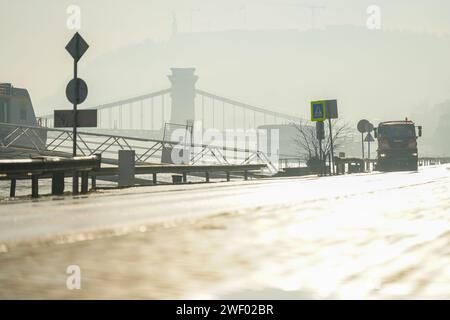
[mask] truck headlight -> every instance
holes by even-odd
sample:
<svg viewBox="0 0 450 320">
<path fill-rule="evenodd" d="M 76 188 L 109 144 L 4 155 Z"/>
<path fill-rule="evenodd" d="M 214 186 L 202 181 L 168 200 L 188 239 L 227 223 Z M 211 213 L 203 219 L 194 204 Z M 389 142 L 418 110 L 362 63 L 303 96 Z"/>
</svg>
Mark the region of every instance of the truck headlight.
<svg viewBox="0 0 450 320">
<path fill-rule="evenodd" d="M 385 156 L 386 158 L 386 154 L 382 153 L 381 152 L 380 157 L 384 158 Z"/>
<path fill-rule="evenodd" d="M 418 154 L 416 153 L 412 153 L 412 156 L 418 156 Z"/>
</svg>

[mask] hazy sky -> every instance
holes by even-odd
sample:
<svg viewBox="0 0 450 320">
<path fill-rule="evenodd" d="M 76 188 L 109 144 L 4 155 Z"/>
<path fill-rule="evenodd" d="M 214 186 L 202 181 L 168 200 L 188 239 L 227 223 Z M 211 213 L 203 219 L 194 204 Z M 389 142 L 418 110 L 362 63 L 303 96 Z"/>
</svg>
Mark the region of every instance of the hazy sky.
<svg viewBox="0 0 450 320">
<path fill-rule="evenodd" d="M 367 18 L 366 8 L 371 4 L 380 5 L 382 16 L 382 30 L 405 30 L 450 35 L 450 0 L 308 0 L 303 1 L 289 0 L 283 1 L 271 0 L 77 0 L 66 1 L 62 0 L 0 0 L 0 36 L 2 43 L 0 62 L 0 81 L 11 82 L 16 86 L 28 88 L 36 105 L 40 106 L 49 97 L 54 95 L 67 80 L 71 73 L 71 59 L 63 48 L 74 32 L 66 28 L 67 15 L 66 10 L 69 5 L 74 4 L 81 6 L 81 33 L 92 46 L 81 62 L 86 65 L 105 54 L 113 52 L 125 46 L 142 42 L 149 39 L 164 42 L 170 37 L 172 30 L 172 15 L 176 16 L 179 32 L 202 32 L 235 29 L 273 29 L 290 28 L 302 30 L 312 27 L 311 5 L 320 6 L 315 11 L 315 24 L 317 28 L 335 25 L 350 25 L 365 26 Z"/>
</svg>

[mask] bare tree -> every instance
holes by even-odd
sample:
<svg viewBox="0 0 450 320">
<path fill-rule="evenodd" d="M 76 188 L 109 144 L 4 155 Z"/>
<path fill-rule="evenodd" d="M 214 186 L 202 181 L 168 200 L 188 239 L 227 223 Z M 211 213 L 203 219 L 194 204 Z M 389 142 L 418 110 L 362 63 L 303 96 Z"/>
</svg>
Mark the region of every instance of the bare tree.
<svg viewBox="0 0 450 320">
<path fill-rule="evenodd" d="M 303 119 L 300 123 L 292 123 L 292 124 L 296 130 L 296 134 L 294 141 L 298 149 L 298 153 L 304 156 L 306 161 L 310 161 L 314 159 L 319 159 L 319 141 L 316 135 L 316 128 L 315 124 Z M 342 148 L 347 139 L 351 138 L 353 131 L 347 123 L 338 119 L 331 121 L 332 125 L 333 141 L 333 148 L 335 152 Z M 328 121 L 324 121 L 325 138 L 322 142 L 322 151 L 327 154 L 331 151 L 331 141 L 329 131 Z"/>
</svg>

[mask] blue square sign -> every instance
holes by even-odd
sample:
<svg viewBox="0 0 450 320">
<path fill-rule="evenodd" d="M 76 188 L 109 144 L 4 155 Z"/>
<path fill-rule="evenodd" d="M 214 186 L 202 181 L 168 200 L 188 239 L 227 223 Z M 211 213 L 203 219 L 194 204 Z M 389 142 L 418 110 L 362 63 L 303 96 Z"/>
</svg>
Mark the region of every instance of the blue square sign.
<svg viewBox="0 0 450 320">
<path fill-rule="evenodd" d="M 326 101 L 312 101 L 311 104 L 311 121 L 324 121 L 326 118 Z"/>
</svg>

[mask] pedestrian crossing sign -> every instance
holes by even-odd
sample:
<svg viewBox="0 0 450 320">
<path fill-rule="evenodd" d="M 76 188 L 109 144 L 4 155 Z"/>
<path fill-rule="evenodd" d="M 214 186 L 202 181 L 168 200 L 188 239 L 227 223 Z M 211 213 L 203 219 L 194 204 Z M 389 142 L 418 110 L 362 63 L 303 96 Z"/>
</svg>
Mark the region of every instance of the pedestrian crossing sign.
<svg viewBox="0 0 450 320">
<path fill-rule="evenodd" d="M 311 121 L 324 121 L 326 118 L 326 101 L 312 101 L 311 104 Z"/>
</svg>

